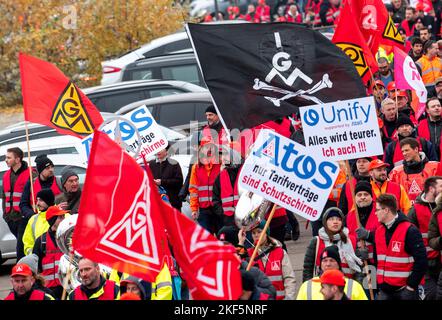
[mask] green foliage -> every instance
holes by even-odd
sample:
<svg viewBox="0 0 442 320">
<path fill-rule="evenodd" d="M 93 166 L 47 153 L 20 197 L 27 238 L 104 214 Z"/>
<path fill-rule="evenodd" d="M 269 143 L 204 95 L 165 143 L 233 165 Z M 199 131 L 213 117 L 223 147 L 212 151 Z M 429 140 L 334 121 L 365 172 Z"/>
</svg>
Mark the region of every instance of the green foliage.
<svg viewBox="0 0 442 320">
<path fill-rule="evenodd" d="M 101 62 L 111 57 L 115 57 L 134 49 L 156 38 L 175 32 L 182 27 L 187 17 L 186 11 L 172 0 L 114 0 L 110 1 L 98 0 L 68 1 L 56 0 L 16 0 L 14 1 L 0 1 L 0 72 L 0 107 L 21 104 L 21 92 L 18 53 L 23 52 L 53 63 L 80 87 L 85 87 L 99 84 L 101 77 Z"/>
</svg>

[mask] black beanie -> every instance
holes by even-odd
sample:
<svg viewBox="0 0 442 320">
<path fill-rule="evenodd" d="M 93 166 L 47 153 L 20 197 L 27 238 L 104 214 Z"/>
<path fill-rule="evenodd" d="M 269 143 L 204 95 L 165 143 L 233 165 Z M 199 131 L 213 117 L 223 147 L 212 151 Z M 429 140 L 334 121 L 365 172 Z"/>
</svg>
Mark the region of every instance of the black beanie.
<svg viewBox="0 0 442 320">
<path fill-rule="evenodd" d="M 53 166 L 53 162 L 48 158 L 46 154 L 40 154 L 42 155 L 38 155 L 35 159 L 35 161 L 38 173 L 40 174 L 44 169 L 50 166 Z"/>
<path fill-rule="evenodd" d="M 39 198 L 45 202 L 48 206 L 49 207 L 54 205 L 55 203 L 55 199 L 53 191 L 50 189 L 42 189 L 37 193 L 36 197 Z"/>
<path fill-rule="evenodd" d="M 238 245 L 239 240 L 238 239 L 238 234 L 239 230 L 237 227 L 233 226 L 224 226 L 218 231 L 217 238 L 221 241 L 225 241 L 230 243 L 234 246 Z"/>
<path fill-rule="evenodd" d="M 414 129 L 415 125 L 414 124 L 409 117 L 403 114 L 400 114 L 396 122 L 396 128 L 398 128 L 402 125 L 407 124 L 413 127 Z"/>
<path fill-rule="evenodd" d="M 250 271 L 248 271 L 241 269 L 240 272 L 241 272 L 242 286 L 243 290 L 248 291 L 253 291 L 255 286 L 255 280 L 253 276 Z"/>
<path fill-rule="evenodd" d="M 372 188 L 371 184 L 367 181 L 362 180 L 358 182 L 357 183 L 355 189 L 355 196 L 358 192 L 363 191 L 369 192 L 368 193 L 373 197 Z"/>
<path fill-rule="evenodd" d="M 321 263 L 323 259 L 328 257 L 334 259 L 338 264 L 340 269 L 341 267 L 341 261 L 338 247 L 335 245 L 333 245 L 326 247 L 322 252 L 320 256 Z"/>
<path fill-rule="evenodd" d="M 211 105 L 206 108 L 205 112 L 210 112 L 216 114 L 217 114 L 217 112 L 214 106 L 215 105 Z"/>
</svg>

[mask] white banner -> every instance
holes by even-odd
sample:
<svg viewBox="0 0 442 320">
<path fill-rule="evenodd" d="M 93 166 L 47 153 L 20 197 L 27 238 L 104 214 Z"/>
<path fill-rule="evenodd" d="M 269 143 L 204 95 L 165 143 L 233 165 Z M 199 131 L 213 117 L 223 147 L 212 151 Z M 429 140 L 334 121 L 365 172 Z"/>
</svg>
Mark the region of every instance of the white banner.
<svg viewBox="0 0 442 320">
<path fill-rule="evenodd" d="M 259 195 L 268 200 L 311 221 L 318 220 L 339 172 L 339 165 L 334 162 L 328 161 L 317 155 L 312 154 L 303 146 L 271 130 L 261 130 L 255 143 L 253 150 L 247 158 L 241 170 L 239 180 L 240 186 L 247 190 Z"/>
<path fill-rule="evenodd" d="M 363 98 L 340 101 L 319 105 L 314 105 L 300 108 L 300 112 L 306 147 L 309 151 L 325 159 L 337 161 L 370 156 L 369 157 L 383 154 L 383 149 L 374 100 L 372 96 Z"/>
<path fill-rule="evenodd" d="M 147 159 L 149 157 L 166 148 L 168 144 L 168 140 L 146 106 L 143 105 L 124 115 L 122 117 L 128 120 L 127 122 L 119 120 L 119 128 L 121 136 L 121 141 L 128 146 L 130 150 L 129 154 L 134 155 L 138 148 L 139 144 L 141 144 L 140 152 L 136 160 L 142 160 L 143 156 Z M 93 137 L 93 133 L 81 141 L 81 147 L 79 148 L 84 159 L 87 161 L 89 155 Z M 115 140 L 116 120 L 103 127 L 101 131 L 109 135 L 111 139 Z M 136 131 L 140 134 L 141 141 L 139 141 Z"/>
</svg>

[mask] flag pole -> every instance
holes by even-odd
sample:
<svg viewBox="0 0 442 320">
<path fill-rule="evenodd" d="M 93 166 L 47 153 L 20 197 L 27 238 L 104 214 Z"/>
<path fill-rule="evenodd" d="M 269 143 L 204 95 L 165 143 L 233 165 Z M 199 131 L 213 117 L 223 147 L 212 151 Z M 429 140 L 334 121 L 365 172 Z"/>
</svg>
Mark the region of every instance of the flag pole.
<svg viewBox="0 0 442 320">
<path fill-rule="evenodd" d="M 35 211 L 36 207 L 34 195 L 33 180 L 32 169 L 30 151 L 30 147 L 29 134 L 27 121 L 25 121 L 25 129 L 27 145 L 28 153 L 28 159 L 29 165 L 28 165 L 30 176 L 30 182 L 31 200 L 32 208 L 35 213 Z"/>
<path fill-rule="evenodd" d="M 62 295 L 61 300 L 65 300 L 67 291 L 66 292 L 66 287 L 68 284 L 71 273 L 71 265 L 73 265 L 73 263 L 72 263 L 74 258 L 73 249 L 70 253 L 69 258 L 69 265 L 63 285 L 63 291 Z"/>
<path fill-rule="evenodd" d="M 246 269 L 246 271 L 249 271 L 251 268 L 253 264 L 253 262 L 257 254 L 262 240 L 267 230 L 275 212 L 276 208 L 277 205 L 274 203 L 268 218 L 264 227 L 264 228 L 261 233 L 257 244 L 254 249 L 254 251 L 248 265 Z"/>
<path fill-rule="evenodd" d="M 358 229 L 359 228 L 361 227 L 358 210 L 355 200 L 355 195 L 353 183 L 350 182 L 353 177 L 348 160 L 345 160 L 346 167 L 348 178 L 349 176 L 349 184 L 353 202 L 353 204 L 355 211 L 355 215 Z M 364 270 L 367 276 L 368 280 L 368 284 L 370 296 L 371 300 L 374 300 L 374 295 L 372 285 L 371 276 L 369 271 L 368 266 L 367 260 L 363 260 L 364 264 Z M 366 248 L 364 240 L 360 240 L 362 248 Z M 351 210 L 351 208 L 348 209 Z"/>
</svg>

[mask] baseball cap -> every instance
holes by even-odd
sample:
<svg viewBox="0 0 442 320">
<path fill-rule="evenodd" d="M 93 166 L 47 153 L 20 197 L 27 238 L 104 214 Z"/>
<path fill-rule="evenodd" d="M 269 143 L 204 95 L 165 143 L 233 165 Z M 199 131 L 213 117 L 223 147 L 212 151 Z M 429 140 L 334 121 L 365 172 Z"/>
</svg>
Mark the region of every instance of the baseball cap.
<svg viewBox="0 0 442 320">
<path fill-rule="evenodd" d="M 394 81 L 392 81 L 387 84 L 387 89 L 388 91 L 392 91 L 396 89 L 396 86 Z"/>
<path fill-rule="evenodd" d="M 379 85 L 380 86 L 384 87 L 385 89 L 385 85 L 384 84 L 381 80 L 377 80 L 374 82 L 372 87 L 374 88 L 374 87 Z"/>
<path fill-rule="evenodd" d="M 368 170 L 370 171 L 377 168 L 385 167 L 389 167 L 390 165 L 387 163 L 386 163 L 379 159 L 375 159 L 370 162 Z"/>
<path fill-rule="evenodd" d="M 339 286 L 344 287 L 346 283 L 345 280 L 344 274 L 340 271 L 335 269 L 331 269 L 324 272 L 319 279 L 312 279 L 313 282 L 319 282 L 323 284 L 326 284 Z"/>
<path fill-rule="evenodd" d="M 49 221 L 52 217 L 57 216 L 63 215 L 69 213 L 69 211 L 63 210 L 62 210 L 57 206 L 52 206 L 48 208 L 46 212 L 46 220 L 48 220 Z"/>
<path fill-rule="evenodd" d="M 406 91 L 402 90 L 398 90 L 392 95 L 395 97 L 404 97 L 408 98 Z"/>
<path fill-rule="evenodd" d="M 16 264 L 12 269 L 11 276 L 32 276 L 32 272 L 31 268 L 27 265 L 22 263 L 18 264 Z"/>
<path fill-rule="evenodd" d="M 435 83 L 436 85 L 441 82 L 442 82 L 442 77 L 440 77 L 436 79 Z"/>
</svg>

